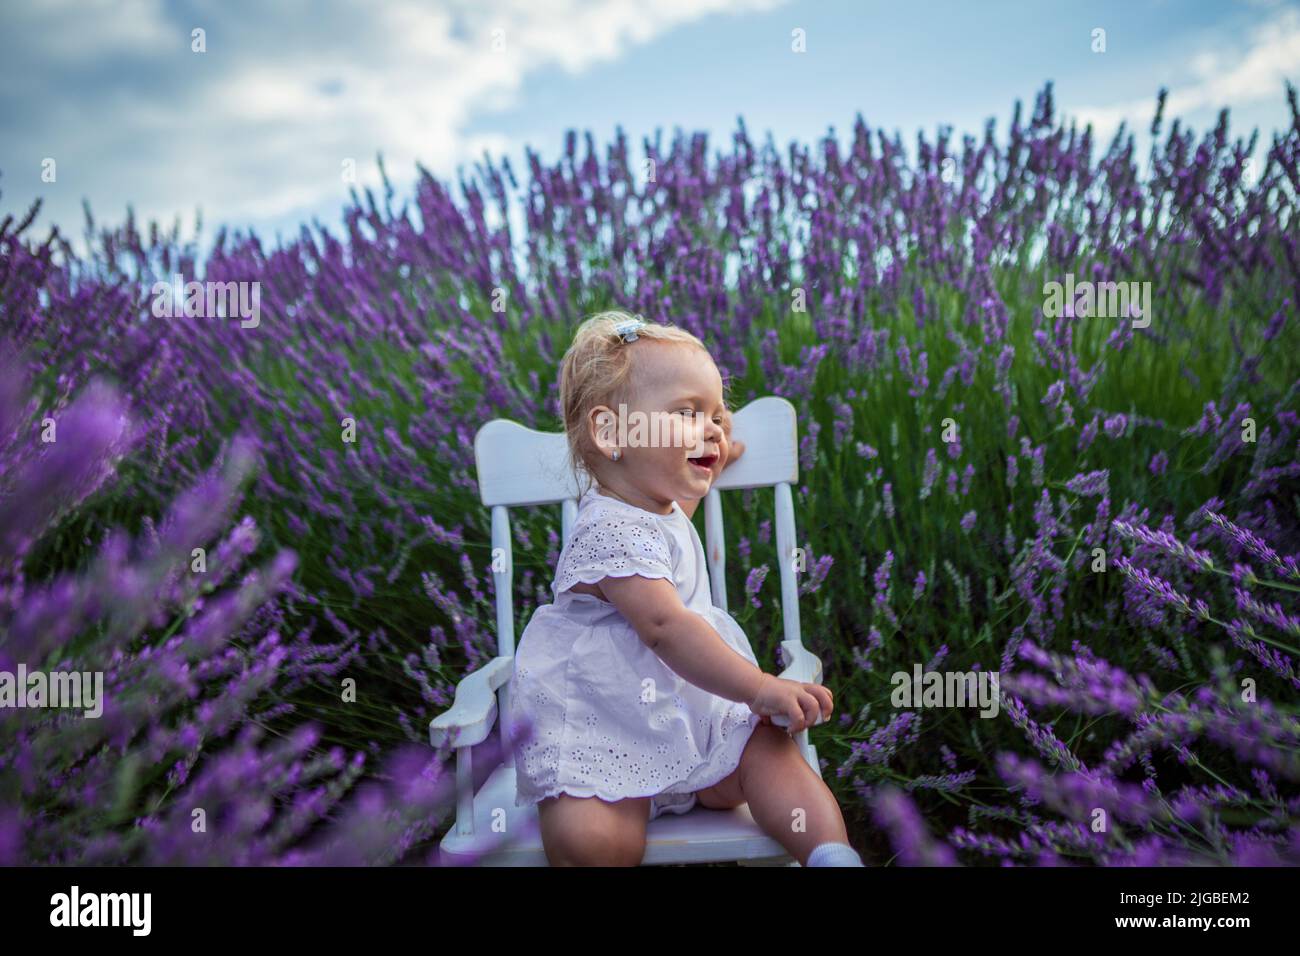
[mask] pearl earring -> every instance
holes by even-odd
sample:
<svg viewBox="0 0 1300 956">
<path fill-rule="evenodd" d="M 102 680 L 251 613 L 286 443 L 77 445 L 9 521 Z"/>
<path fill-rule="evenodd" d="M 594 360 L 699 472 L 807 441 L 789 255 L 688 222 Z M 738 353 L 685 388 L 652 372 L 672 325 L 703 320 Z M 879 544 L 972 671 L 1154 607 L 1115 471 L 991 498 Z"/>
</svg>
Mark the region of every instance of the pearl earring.
<svg viewBox="0 0 1300 956">
<path fill-rule="evenodd" d="M 612 460 L 616 462 L 620 460 L 621 456 L 621 450 L 615 449 L 612 454 Z"/>
</svg>

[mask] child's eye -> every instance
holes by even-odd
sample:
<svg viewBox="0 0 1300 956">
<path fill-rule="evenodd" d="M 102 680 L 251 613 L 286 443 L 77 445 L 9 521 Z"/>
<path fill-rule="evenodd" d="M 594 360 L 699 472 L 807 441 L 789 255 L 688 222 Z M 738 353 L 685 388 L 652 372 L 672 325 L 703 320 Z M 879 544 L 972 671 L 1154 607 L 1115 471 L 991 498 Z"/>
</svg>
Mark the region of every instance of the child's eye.
<svg viewBox="0 0 1300 956">
<path fill-rule="evenodd" d="M 678 413 L 683 413 L 689 416 L 694 416 L 695 413 L 693 408 L 685 407 L 677 410 Z"/>
</svg>

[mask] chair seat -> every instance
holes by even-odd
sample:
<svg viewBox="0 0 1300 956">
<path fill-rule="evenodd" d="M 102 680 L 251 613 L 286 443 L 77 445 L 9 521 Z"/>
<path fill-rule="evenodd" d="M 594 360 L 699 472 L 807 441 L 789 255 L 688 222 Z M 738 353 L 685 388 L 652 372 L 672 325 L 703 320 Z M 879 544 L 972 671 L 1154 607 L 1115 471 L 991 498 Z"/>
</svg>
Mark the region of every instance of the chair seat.
<svg viewBox="0 0 1300 956">
<path fill-rule="evenodd" d="M 647 847 L 642 865 L 680 864 L 736 861 L 752 865 L 797 865 L 778 842 L 764 834 L 754 821 L 747 804 L 730 810 L 708 810 L 698 804 L 684 815 L 666 812 L 647 825 Z M 440 844 L 441 865 L 548 866 L 540 837 L 536 804 L 517 808 L 515 767 L 502 764 L 493 771 L 473 798 L 474 835 L 461 835 L 454 824 Z M 493 819 L 500 821 L 493 831 Z"/>
</svg>

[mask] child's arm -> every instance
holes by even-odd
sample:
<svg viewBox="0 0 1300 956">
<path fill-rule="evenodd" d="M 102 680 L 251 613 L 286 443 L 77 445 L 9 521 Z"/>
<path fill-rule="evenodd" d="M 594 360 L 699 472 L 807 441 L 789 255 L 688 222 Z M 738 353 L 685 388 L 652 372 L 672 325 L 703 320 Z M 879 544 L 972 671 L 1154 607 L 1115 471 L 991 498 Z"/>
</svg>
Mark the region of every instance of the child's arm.
<svg viewBox="0 0 1300 956">
<path fill-rule="evenodd" d="M 765 673 L 730 648 L 705 618 L 685 607 L 671 581 L 633 576 L 604 578 L 598 583 L 602 594 L 628 619 L 643 642 L 676 673 L 696 686 L 726 699 L 748 704 L 757 713 L 769 716 L 777 714 L 790 717 L 789 733 L 793 734 L 831 716 L 833 697 L 824 686 L 780 679 Z"/>
<path fill-rule="evenodd" d="M 738 459 L 744 452 L 744 443 L 740 441 L 733 441 L 731 437 L 732 425 L 731 413 L 728 409 L 723 415 L 722 436 L 719 441 L 719 455 L 711 469 L 713 474 L 712 482 L 716 482 L 723 469 Z M 692 518 L 699 505 L 701 499 L 688 499 L 684 502 L 677 502 L 688 518 Z"/>
<path fill-rule="evenodd" d="M 604 578 L 599 586 L 606 599 L 615 605 L 633 626 L 641 640 L 679 675 L 707 691 L 733 701 L 748 702 L 754 698 L 762 679 L 762 671 L 730 648 L 704 618 L 686 608 L 670 580 L 629 576 Z"/>
</svg>

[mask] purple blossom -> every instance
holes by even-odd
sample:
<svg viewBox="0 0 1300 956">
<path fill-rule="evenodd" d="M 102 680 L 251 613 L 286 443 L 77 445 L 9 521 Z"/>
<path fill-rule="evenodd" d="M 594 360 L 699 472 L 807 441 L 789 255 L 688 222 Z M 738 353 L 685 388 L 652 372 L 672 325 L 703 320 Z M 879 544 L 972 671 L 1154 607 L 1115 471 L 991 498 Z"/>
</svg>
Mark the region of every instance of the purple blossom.
<svg viewBox="0 0 1300 956">
<path fill-rule="evenodd" d="M 1127 416 L 1121 414 L 1117 414 L 1105 419 L 1103 425 L 1103 429 L 1108 436 L 1113 439 L 1117 439 L 1123 436 L 1128 426 L 1128 421 Z"/>
<path fill-rule="evenodd" d="M 873 815 L 876 822 L 888 833 L 900 864 L 906 866 L 956 866 L 957 862 L 952 849 L 940 840 L 936 840 L 929 834 L 921 817 L 915 806 L 904 793 L 893 787 L 885 787 L 879 793 L 874 804 Z"/>
<path fill-rule="evenodd" d="M 1292 556 L 1284 560 L 1260 537 L 1247 529 L 1241 527 L 1216 512 L 1206 512 L 1206 517 L 1223 532 L 1226 537 L 1248 553 L 1280 572 L 1283 576 L 1300 580 L 1300 569 L 1297 565 L 1296 557 Z"/>
<path fill-rule="evenodd" d="M 748 573 L 744 587 L 746 596 L 750 599 L 751 604 L 755 609 L 763 606 L 757 595 L 770 570 L 766 563 L 755 567 Z"/>
<path fill-rule="evenodd" d="M 1066 483 L 1066 490 L 1083 497 L 1103 497 L 1108 494 L 1109 484 L 1109 471 L 1104 469 L 1084 474 L 1080 473 Z"/>
<path fill-rule="evenodd" d="M 923 471 L 922 482 L 918 497 L 922 500 L 927 499 L 931 492 L 933 485 L 939 474 L 939 466 L 936 454 L 932 447 L 927 450 Z"/>
<path fill-rule="evenodd" d="M 873 577 L 873 586 L 877 597 L 877 601 L 881 600 L 889 585 L 891 571 L 894 560 L 893 551 L 886 551 L 884 556 Z"/>
</svg>

